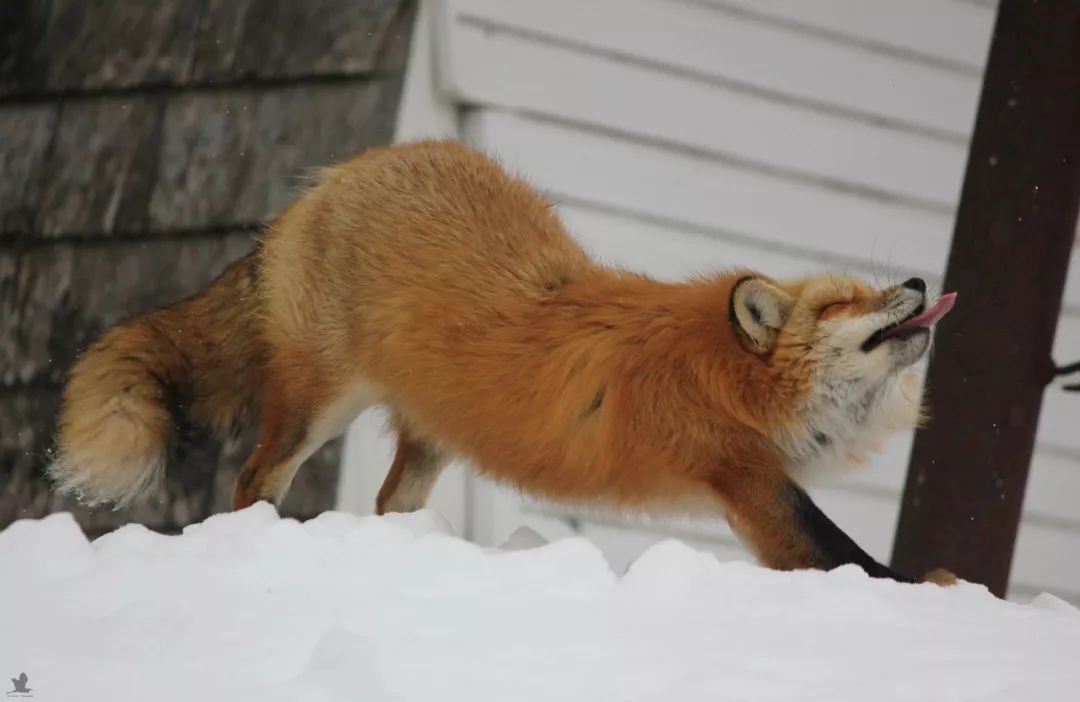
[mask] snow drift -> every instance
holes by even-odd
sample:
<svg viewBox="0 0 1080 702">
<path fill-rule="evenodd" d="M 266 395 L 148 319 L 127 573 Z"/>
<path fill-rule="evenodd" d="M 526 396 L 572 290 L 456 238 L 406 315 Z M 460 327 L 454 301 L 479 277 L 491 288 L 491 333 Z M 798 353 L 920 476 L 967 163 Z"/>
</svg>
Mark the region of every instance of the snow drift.
<svg viewBox="0 0 1080 702">
<path fill-rule="evenodd" d="M 453 537 L 433 512 L 365 518 L 332 512 L 300 525 L 262 504 L 237 513 L 212 517 L 177 536 L 163 536 L 131 524 L 89 544 L 67 513 L 14 524 L 0 534 L 0 680 L 26 673 L 32 696 L 41 702 L 354 700 L 358 701 L 585 702 L 645 700 L 1063 700 L 1080 700 L 1080 611 L 1047 594 L 1026 605 L 998 601 L 981 587 L 965 584 L 950 589 L 871 580 L 854 567 L 821 572 L 778 573 L 742 563 L 723 563 L 672 540 L 649 549 L 620 578 L 591 543 L 576 538 L 546 544 L 533 533 L 521 532 L 501 549 L 484 549 Z"/>
</svg>

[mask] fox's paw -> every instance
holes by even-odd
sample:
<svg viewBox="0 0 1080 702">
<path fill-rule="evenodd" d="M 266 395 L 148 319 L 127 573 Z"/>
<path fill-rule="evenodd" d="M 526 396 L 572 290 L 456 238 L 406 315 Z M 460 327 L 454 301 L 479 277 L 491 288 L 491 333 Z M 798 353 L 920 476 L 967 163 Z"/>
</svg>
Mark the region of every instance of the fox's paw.
<svg viewBox="0 0 1080 702">
<path fill-rule="evenodd" d="M 944 587 L 952 586 L 959 582 L 959 578 L 953 573 L 943 568 L 935 568 L 924 574 L 919 582 L 932 583 Z"/>
</svg>

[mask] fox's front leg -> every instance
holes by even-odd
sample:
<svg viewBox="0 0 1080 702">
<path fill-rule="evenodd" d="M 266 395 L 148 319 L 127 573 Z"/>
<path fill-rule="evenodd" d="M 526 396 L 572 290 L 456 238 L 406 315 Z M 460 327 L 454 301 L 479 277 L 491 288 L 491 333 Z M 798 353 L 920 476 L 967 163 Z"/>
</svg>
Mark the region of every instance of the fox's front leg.
<svg viewBox="0 0 1080 702">
<path fill-rule="evenodd" d="M 780 468 L 771 466 L 724 468 L 711 476 L 710 483 L 723 505 L 729 522 L 736 534 L 764 565 L 780 570 L 811 569 L 827 570 L 850 563 L 859 566 L 872 577 L 887 578 L 902 582 L 918 582 L 915 578 L 901 574 L 878 562 L 862 549 L 816 506 L 807 493 Z M 939 581 L 937 573 L 930 580 Z"/>
</svg>

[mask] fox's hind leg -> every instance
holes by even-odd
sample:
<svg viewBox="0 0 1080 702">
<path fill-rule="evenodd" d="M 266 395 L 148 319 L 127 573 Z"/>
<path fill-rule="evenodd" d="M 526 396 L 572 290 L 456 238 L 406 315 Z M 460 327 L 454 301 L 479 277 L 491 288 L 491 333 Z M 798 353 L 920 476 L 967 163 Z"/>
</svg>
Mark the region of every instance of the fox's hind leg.
<svg viewBox="0 0 1080 702">
<path fill-rule="evenodd" d="M 312 408 L 307 404 L 288 400 L 288 394 L 278 387 L 268 387 L 263 395 L 261 406 L 262 419 L 256 446 L 242 466 L 235 485 L 232 502 L 233 509 L 242 509 L 262 499 L 278 505 L 283 498 L 299 466 L 318 446 L 311 447 L 310 427 Z"/>
<path fill-rule="evenodd" d="M 371 384 L 358 377 L 345 380 L 322 373 L 305 357 L 298 355 L 285 363 L 285 357 L 279 355 L 270 364 L 260 403 L 261 425 L 257 445 L 242 467 L 234 489 L 233 508 L 240 509 L 262 499 L 280 504 L 301 464 L 324 444 L 342 433 L 354 418 L 377 400 Z M 327 388 L 340 388 L 336 394 L 327 394 Z"/>
<path fill-rule="evenodd" d="M 376 515 L 391 512 L 410 512 L 423 508 L 438 477 L 449 460 L 449 456 L 435 444 L 412 434 L 407 427 L 400 427 L 398 434 L 397 449 L 390 469 L 378 494 L 376 502 Z"/>
<path fill-rule="evenodd" d="M 262 500 L 278 505 L 284 497 L 293 477 L 306 456 L 300 455 L 306 430 L 302 427 L 278 428 L 264 425 L 260 432 L 257 446 L 244 463 L 237 478 L 233 494 L 232 505 L 234 510 L 242 509 Z"/>
</svg>

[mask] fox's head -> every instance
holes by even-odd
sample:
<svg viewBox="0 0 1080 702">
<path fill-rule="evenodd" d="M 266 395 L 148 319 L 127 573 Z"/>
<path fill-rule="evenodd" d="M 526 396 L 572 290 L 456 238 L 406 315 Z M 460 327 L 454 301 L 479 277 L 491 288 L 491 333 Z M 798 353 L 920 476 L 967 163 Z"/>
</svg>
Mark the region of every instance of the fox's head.
<svg viewBox="0 0 1080 702">
<path fill-rule="evenodd" d="M 823 276 L 787 281 L 777 281 L 746 275 L 733 286 L 730 301 L 730 320 L 745 350 L 760 356 L 779 380 L 799 389 L 794 421 L 776 429 L 774 439 L 796 471 L 857 464 L 866 452 L 875 450 L 887 434 L 916 425 L 921 417 L 920 386 L 913 367 L 930 349 L 932 327 L 954 306 L 954 292 L 929 300 L 924 280 L 916 278 L 878 290 L 859 280 L 840 276 Z"/>
</svg>

